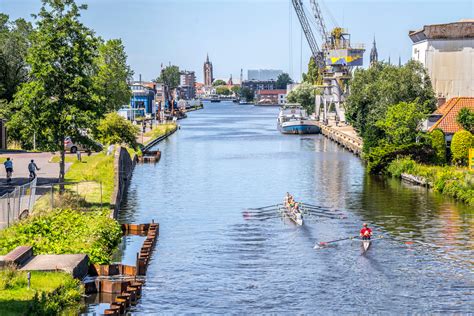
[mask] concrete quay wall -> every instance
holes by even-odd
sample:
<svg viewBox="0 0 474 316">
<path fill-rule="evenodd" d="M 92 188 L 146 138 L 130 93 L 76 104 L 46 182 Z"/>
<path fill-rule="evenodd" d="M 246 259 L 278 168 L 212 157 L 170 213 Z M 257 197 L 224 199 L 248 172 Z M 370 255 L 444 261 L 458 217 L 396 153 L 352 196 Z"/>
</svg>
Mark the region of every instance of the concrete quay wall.
<svg viewBox="0 0 474 316">
<path fill-rule="evenodd" d="M 321 123 L 318 123 L 318 127 L 319 126 L 323 135 L 339 144 L 358 156 L 361 156 L 362 152 L 362 146 L 363 148 L 362 140 L 357 137 L 350 135 L 346 132 L 341 130 L 336 127 L 325 125 Z"/>
</svg>

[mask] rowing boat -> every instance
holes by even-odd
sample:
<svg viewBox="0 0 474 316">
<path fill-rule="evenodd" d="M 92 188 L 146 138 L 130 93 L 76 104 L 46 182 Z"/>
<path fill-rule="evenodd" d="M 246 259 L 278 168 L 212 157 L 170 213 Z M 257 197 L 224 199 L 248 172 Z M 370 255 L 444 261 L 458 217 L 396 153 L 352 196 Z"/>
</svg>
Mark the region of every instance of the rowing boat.
<svg viewBox="0 0 474 316">
<path fill-rule="evenodd" d="M 368 250 L 371 244 L 371 240 L 362 240 L 362 243 L 364 251 L 365 253 Z"/>
<path fill-rule="evenodd" d="M 294 222 L 295 224 L 300 226 L 303 225 L 303 217 L 301 213 L 302 212 L 293 212 L 289 207 L 283 206 L 282 207 L 282 213 L 284 214 Z"/>
</svg>

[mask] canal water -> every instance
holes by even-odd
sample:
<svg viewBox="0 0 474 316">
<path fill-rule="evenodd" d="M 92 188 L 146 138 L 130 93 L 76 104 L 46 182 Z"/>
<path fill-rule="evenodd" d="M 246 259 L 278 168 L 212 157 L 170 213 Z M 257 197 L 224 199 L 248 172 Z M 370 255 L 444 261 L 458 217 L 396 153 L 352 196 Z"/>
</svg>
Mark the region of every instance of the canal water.
<svg viewBox="0 0 474 316">
<path fill-rule="evenodd" d="M 357 157 L 320 135 L 297 136 L 280 134 L 275 127 L 278 108 L 223 103 L 205 103 L 204 110 L 189 113 L 188 118 L 179 122 L 182 129 L 157 146 L 163 153 L 159 164 L 137 164 L 120 217 L 120 222 L 143 223 L 153 220 L 160 222 L 160 237 L 148 269 L 143 296 L 132 312 L 138 314 L 175 313 L 305 313 L 401 313 L 474 312 L 473 241 L 474 229 L 473 210 L 424 189 L 401 183 L 397 180 L 367 176 L 362 162 Z M 342 213 L 347 218 L 308 217 L 303 227 L 297 227 L 274 211 L 253 214 L 245 209 L 281 203 L 286 192 L 292 193 L 297 200 L 320 206 L 329 211 Z M 364 221 L 373 227 L 375 237 L 371 248 L 364 254 L 360 241 L 348 240 L 323 249 L 312 249 L 316 243 L 356 235 Z M 132 239 L 123 249 L 123 260 L 132 262 L 139 247 Z"/>
</svg>

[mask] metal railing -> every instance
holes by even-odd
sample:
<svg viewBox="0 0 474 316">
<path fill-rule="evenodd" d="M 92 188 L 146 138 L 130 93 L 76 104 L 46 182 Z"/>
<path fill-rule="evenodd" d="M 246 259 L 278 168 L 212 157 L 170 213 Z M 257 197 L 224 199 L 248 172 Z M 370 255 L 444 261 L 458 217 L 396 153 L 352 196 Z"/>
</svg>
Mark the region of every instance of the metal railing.
<svg viewBox="0 0 474 316">
<path fill-rule="evenodd" d="M 11 192 L 7 193 L 0 197 L 0 229 L 8 227 L 20 220 L 26 218 L 32 213 L 38 211 L 48 210 L 56 208 L 88 209 L 92 207 L 102 208 L 104 206 L 103 197 L 103 187 L 101 182 L 90 181 L 74 182 L 54 183 L 37 186 L 37 178 L 32 181 L 20 186 L 15 187 Z"/>
<path fill-rule="evenodd" d="M 36 199 L 36 188 L 37 178 L 36 178 L 30 182 L 16 187 L 10 192 L 6 193 L 0 197 L 0 229 L 8 227 L 15 222 L 23 218 L 27 217 L 29 213 L 32 209 L 35 203 Z"/>
</svg>

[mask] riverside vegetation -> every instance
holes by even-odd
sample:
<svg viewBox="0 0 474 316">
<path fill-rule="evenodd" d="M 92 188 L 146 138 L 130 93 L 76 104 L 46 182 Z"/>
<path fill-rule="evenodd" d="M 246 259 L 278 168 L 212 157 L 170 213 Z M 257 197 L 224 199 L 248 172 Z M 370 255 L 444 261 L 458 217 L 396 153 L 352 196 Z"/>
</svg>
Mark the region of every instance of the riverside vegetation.
<svg viewBox="0 0 474 316">
<path fill-rule="evenodd" d="M 346 118 L 363 139 L 363 157 L 367 162 L 367 168 L 370 173 L 385 173 L 399 178 L 403 172 L 424 178 L 434 190 L 455 198 L 470 205 L 474 205 L 474 185 L 473 172 L 466 169 L 469 148 L 474 146 L 474 138 L 471 132 L 474 125 L 474 114 L 468 109 L 463 109 L 458 115 L 458 124 L 464 128 L 454 134 L 450 148 L 446 147 L 445 134 L 437 129 L 430 133 L 420 131 L 420 124 L 435 108 L 436 103 L 431 83 L 424 67 L 418 62 L 411 61 L 399 67 L 380 62 L 367 69 L 357 69 L 350 84 L 351 92 L 346 105 Z"/>
</svg>

